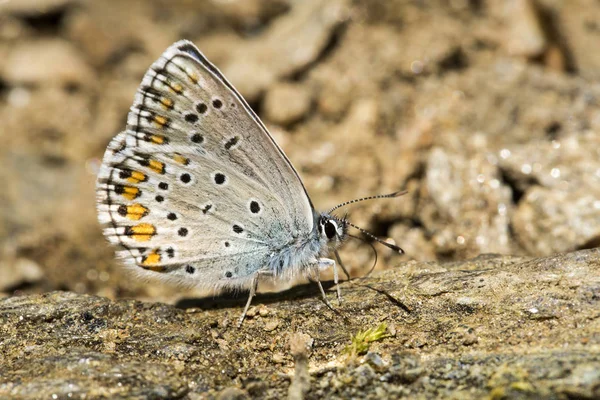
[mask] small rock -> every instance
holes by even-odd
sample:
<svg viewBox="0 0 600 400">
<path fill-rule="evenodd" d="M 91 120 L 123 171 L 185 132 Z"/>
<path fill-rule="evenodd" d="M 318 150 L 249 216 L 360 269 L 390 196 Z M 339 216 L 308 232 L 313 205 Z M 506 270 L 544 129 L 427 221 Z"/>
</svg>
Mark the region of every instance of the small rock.
<svg viewBox="0 0 600 400">
<path fill-rule="evenodd" d="M 266 323 L 263 329 L 268 332 L 270 332 L 276 329 L 279 325 L 279 320 L 275 319 L 276 320 L 271 320 Z"/>
<path fill-rule="evenodd" d="M 391 337 L 395 337 L 396 335 L 397 330 L 396 329 L 396 324 L 394 323 L 389 323 L 387 328 L 388 332 Z"/>
<path fill-rule="evenodd" d="M 0 261 L 0 291 L 6 290 L 17 286 L 24 283 L 32 283 L 40 281 L 44 276 L 44 272 L 34 261 L 24 258 L 20 258 L 11 261 L 10 258 Z"/>
<path fill-rule="evenodd" d="M 381 371 L 385 370 L 387 366 L 386 364 L 379 354 L 374 352 L 368 352 L 365 356 L 365 361 L 370 365 L 377 371 Z"/>
<path fill-rule="evenodd" d="M 506 45 L 510 54 L 524 56 L 529 58 L 540 56 L 546 48 L 547 43 L 535 3 L 533 0 L 511 0 L 506 3 L 506 21 L 509 26 L 509 32 L 506 38 Z"/>
<path fill-rule="evenodd" d="M 475 333 L 475 329 L 465 325 L 456 328 L 456 329 L 446 332 L 445 337 L 448 343 L 451 343 L 457 346 L 469 346 L 477 343 L 478 341 L 477 335 Z"/>
<path fill-rule="evenodd" d="M 2 22 L 0 25 L 0 38 L 5 44 L 14 42 L 20 37 L 28 35 L 30 29 L 24 21 L 15 17 L 2 16 Z M 6 52 L 9 46 L 0 46 L 0 53 L 4 62 Z M 0 7 L 2 7 L 1 3 Z"/>
<path fill-rule="evenodd" d="M 471 333 L 468 333 L 464 335 L 462 344 L 465 346 L 470 346 L 474 344 L 478 343 L 479 339 L 478 338 L 475 334 Z"/>
<path fill-rule="evenodd" d="M 284 364 L 285 362 L 285 358 L 283 354 L 281 353 L 274 353 L 272 356 L 272 361 L 277 364 Z"/>
<path fill-rule="evenodd" d="M 352 373 L 355 375 L 355 379 L 354 384 L 359 387 L 364 387 L 370 384 L 376 377 L 375 371 L 367 364 L 363 364 L 355 369 Z"/>
<path fill-rule="evenodd" d="M 462 306 L 477 306 L 481 305 L 481 300 L 470 297 L 458 297 L 460 298 L 456 299 L 456 304 Z"/>
<path fill-rule="evenodd" d="M 250 307 L 246 313 L 246 317 L 251 318 L 255 317 L 256 316 L 258 312 L 258 308 L 254 306 L 252 307 Z"/>
<path fill-rule="evenodd" d="M 270 312 L 268 308 L 264 305 L 260 305 L 258 309 L 258 313 L 261 317 L 265 317 L 269 315 Z"/>
<path fill-rule="evenodd" d="M 544 63 L 548 68 L 557 72 L 562 72 L 567 70 L 568 64 L 567 57 L 560 47 L 556 45 L 549 46 L 544 55 Z"/>
<path fill-rule="evenodd" d="M 184 361 L 189 359 L 198 352 L 198 348 L 189 344 L 183 343 L 174 343 L 166 346 L 159 350 L 162 354 L 170 358 Z"/>
<path fill-rule="evenodd" d="M 543 296 L 540 296 L 531 300 L 532 307 L 526 307 L 524 311 L 527 317 L 532 320 L 539 320 L 537 321 L 556 319 L 560 318 L 561 301 L 551 298 L 553 297 L 545 293 Z"/>
<path fill-rule="evenodd" d="M 67 85 L 71 84 L 88 85 L 95 81 L 93 70 L 84 62 L 79 53 L 70 43 L 60 39 L 42 39 L 20 43 L 12 49 L 1 73 L 2 77 L 11 85 Z"/>
<path fill-rule="evenodd" d="M 224 339 L 217 338 L 215 340 L 221 350 L 226 351 L 230 349 L 229 342 Z"/>
<path fill-rule="evenodd" d="M 286 126 L 298 121 L 308 113 L 311 103 L 311 96 L 309 91 L 306 87 L 295 84 L 282 83 L 274 86 L 267 92 L 264 104 L 266 117 L 275 123 Z"/>
</svg>

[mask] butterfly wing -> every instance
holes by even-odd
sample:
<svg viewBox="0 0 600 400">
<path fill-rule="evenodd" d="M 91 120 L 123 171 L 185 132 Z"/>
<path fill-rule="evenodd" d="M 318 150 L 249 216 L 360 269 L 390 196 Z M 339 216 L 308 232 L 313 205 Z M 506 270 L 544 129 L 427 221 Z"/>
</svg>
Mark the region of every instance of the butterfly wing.
<svg viewBox="0 0 600 400">
<path fill-rule="evenodd" d="M 256 271 L 265 267 L 273 253 L 300 236 L 308 236 L 313 228 L 313 208 L 298 174 L 261 122 L 242 97 L 191 42 L 181 41 L 169 47 L 145 74 L 128 117 L 126 130 L 113 139 L 105 154 L 97 185 L 99 219 L 109 240 L 122 248 L 118 254 L 128 265 L 181 284 L 212 286 L 240 286 L 246 284 Z"/>
</svg>

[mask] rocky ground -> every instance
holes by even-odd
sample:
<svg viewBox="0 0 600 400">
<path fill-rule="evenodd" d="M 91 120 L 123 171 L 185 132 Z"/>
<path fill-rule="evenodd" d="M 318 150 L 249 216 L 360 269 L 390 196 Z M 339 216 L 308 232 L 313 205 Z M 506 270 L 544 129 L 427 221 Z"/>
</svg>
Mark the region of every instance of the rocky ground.
<svg viewBox="0 0 600 400">
<path fill-rule="evenodd" d="M 76 398 L 125 397 L 278 397 L 369 396 L 585 398 L 599 397 L 599 267 L 595 248 L 600 242 L 600 51 L 600 6 L 591 0 L 508 0 L 355 1 L 277 0 L 215 1 L 211 0 L 0 0 L 0 205 L 0 353 L 0 396 Z M 352 206 L 351 221 L 402 246 L 407 254 L 401 257 L 379 248 L 379 274 L 368 280 L 343 284 L 346 302 L 332 311 L 326 308 L 311 285 L 257 298 L 252 318 L 238 331 L 232 326 L 245 296 L 199 299 L 199 294 L 136 281 L 122 272 L 96 221 L 94 187 L 101 156 L 109 140 L 124 127 L 126 114 L 144 72 L 169 44 L 184 37 L 191 40 L 219 67 L 258 112 L 302 176 L 315 205 L 324 209 L 350 198 L 405 189 L 410 193 L 402 198 Z M 355 276 L 361 276 L 372 264 L 371 248 L 351 240 L 341 253 Z M 385 323 L 383 335 L 364 356 L 348 349 L 353 335 Z M 487 253 L 511 255 L 477 257 Z"/>
<path fill-rule="evenodd" d="M 65 292 L 13 297 L 0 302 L 1 371 L 0 396 L 24 398 L 204 398 L 234 399 L 255 398 L 372 398 L 514 398 L 591 399 L 600 397 L 600 252 L 596 249 L 543 258 L 483 256 L 462 263 L 408 262 L 370 278 L 342 284 L 344 303 L 329 310 L 319 298 L 316 287 L 304 286 L 276 295 L 260 296 L 241 329 L 234 327 L 244 299 L 237 302 L 220 299 L 191 299 L 178 307 L 130 300 L 112 301 L 106 298 Z M 359 333 L 379 328 L 382 336 L 363 335 Z"/>
</svg>

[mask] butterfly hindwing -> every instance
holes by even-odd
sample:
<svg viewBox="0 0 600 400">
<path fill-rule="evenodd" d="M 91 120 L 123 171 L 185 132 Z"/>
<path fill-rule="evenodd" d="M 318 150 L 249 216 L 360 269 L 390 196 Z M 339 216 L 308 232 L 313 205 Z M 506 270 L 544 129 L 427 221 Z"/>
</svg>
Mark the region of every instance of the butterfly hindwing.
<svg viewBox="0 0 600 400">
<path fill-rule="evenodd" d="M 189 41 L 181 41 L 174 44 L 153 64 L 144 77 L 127 120 L 127 129 L 112 140 L 105 154 L 97 185 L 99 218 L 110 241 L 122 247 L 119 254 L 128 265 L 164 275 L 166 279 L 189 285 L 226 286 L 246 284 L 255 272 L 265 266 L 273 252 L 300 235 L 307 235 L 313 228 L 313 213 L 312 206 L 298 175 L 258 118 L 239 94 Z"/>
</svg>

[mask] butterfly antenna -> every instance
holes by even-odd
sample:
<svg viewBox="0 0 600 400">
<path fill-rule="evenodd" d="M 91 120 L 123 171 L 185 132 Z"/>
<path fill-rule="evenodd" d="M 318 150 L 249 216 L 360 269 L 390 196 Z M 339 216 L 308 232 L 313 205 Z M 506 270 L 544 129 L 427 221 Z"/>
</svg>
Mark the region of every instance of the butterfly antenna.
<svg viewBox="0 0 600 400">
<path fill-rule="evenodd" d="M 372 266 L 369 270 L 363 277 L 363 278 L 367 278 L 374 270 L 377 264 L 378 259 L 378 255 L 377 251 L 375 247 L 372 243 L 368 242 L 367 242 L 373 250 L 375 258 Z"/>
<path fill-rule="evenodd" d="M 346 276 L 348 281 L 352 279 L 351 278 L 350 275 L 343 262 L 342 261 L 342 260 L 337 249 L 334 249 L 334 253 L 339 265 L 343 271 Z M 348 235 L 354 238 L 356 238 L 354 236 L 350 235 Z"/>
<path fill-rule="evenodd" d="M 369 270 L 365 275 L 360 278 L 361 279 L 367 278 L 373 271 L 375 268 L 377 264 L 378 258 L 378 254 L 376 249 L 374 245 L 370 242 L 368 242 L 363 238 L 356 236 L 352 235 L 348 235 L 348 236 L 361 241 L 368 244 L 372 249 L 374 253 L 375 258 L 373 264 Z"/>
<path fill-rule="evenodd" d="M 407 193 L 409 192 L 406 190 L 402 190 L 404 191 L 400 191 L 389 194 L 381 195 L 376 195 L 347 201 L 337 205 L 328 211 L 328 214 L 330 214 L 334 211 L 340 208 L 351 204 L 368 200 L 386 198 L 391 198 L 398 197 Z"/>
<path fill-rule="evenodd" d="M 383 240 L 379 238 L 367 231 L 353 224 L 346 220 L 344 220 L 345 223 L 354 228 L 358 230 L 365 235 L 385 246 L 401 254 L 404 254 L 404 250 L 398 246 L 395 245 Z"/>
</svg>

